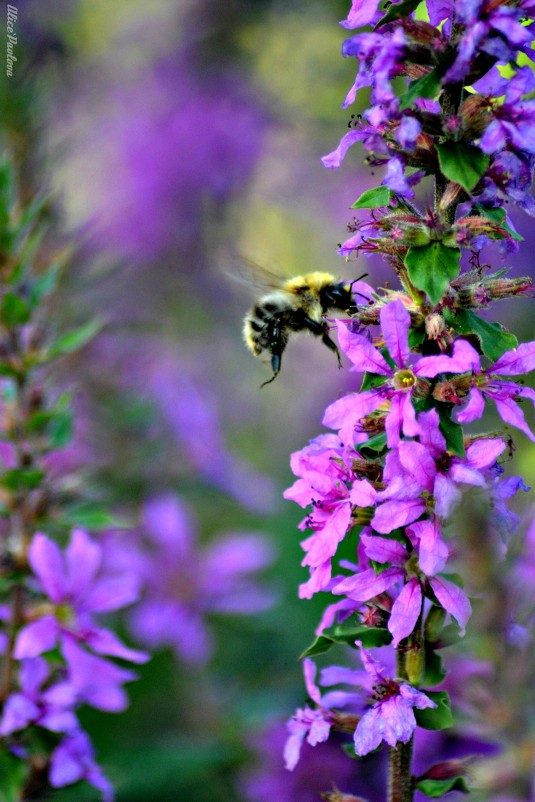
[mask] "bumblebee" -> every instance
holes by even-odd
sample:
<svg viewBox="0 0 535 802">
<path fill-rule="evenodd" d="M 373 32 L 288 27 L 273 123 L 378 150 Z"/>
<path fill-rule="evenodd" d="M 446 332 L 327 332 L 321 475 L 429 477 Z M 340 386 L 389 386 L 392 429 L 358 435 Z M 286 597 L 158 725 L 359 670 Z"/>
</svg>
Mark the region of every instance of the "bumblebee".
<svg viewBox="0 0 535 802">
<path fill-rule="evenodd" d="M 325 316 L 330 310 L 340 310 L 351 315 L 357 311 L 352 291 L 352 283 L 338 281 L 330 273 L 315 272 L 279 281 L 280 285 L 261 297 L 245 317 L 243 327 L 243 335 L 246 346 L 256 357 L 265 352 L 270 353 L 273 376 L 260 386 L 271 383 L 280 372 L 282 356 L 292 332 L 308 331 L 315 336 L 320 337 L 323 344 L 335 353 L 340 364 L 338 348 L 329 335 L 329 328 Z"/>
</svg>

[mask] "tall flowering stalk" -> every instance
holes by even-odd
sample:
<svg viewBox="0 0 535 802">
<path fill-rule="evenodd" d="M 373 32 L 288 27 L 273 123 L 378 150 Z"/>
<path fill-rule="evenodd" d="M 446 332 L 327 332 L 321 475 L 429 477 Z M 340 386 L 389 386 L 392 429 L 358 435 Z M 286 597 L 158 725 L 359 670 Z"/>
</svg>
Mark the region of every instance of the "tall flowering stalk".
<svg viewBox="0 0 535 802">
<path fill-rule="evenodd" d="M 309 701 L 290 722 L 285 754 L 287 768 L 294 769 L 304 740 L 313 745 L 327 740 L 332 729 L 352 733 L 356 755 L 364 756 L 386 743 L 389 749 L 388 802 L 411 802 L 416 789 L 435 799 L 451 790 L 467 791 L 465 761 L 437 760 L 415 775 L 413 768 L 413 742 L 417 729 L 444 730 L 453 724 L 450 699 L 442 684 L 447 674 L 440 651 L 464 635 L 472 605 L 450 563 L 456 547 L 452 516 L 463 493 L 468 490 L 492 508 L 493 528 L 507 541 L 517 522 L 505 502 L 526 486 L 520 477 L 505 477 L 502 465 L 513 449 L 513 436 L 535 438 L 523 411 L 535 401 L 535 392 L 519 378 L 535 368 L 535 341 L 519 344 L 514 334 L 480 314 L 499 300 L 531 294 L 531 280 L 479 264 L 481 247 L 495 242 L 504 254 L 518 249 L 521 240 L 508 217 L 506 203 L 535 214 L 530 191 L 535 150 L 535 80 L 531 62 L 533 0 L 407 0 L 397 3 L 355 0 L 343 26 L 356 32 L 343 43 L 343 56 L 357 59 L 357 76 L 343 104 L 349 107 L 363 88 L 370 89 L 370 107 L 361 115 L 353 116 L 339 146 L 322 160 L 328 168 L 338 168 L 352 145 L 361 141 L 369 164 L 385 168 L 382 184 L 363 193 L 353 206 L 357 215 L 339 252 L 349 260 L 363 253 L 382 253 L 395 273 L 400 287 L 376 290 L 359 282 L 358 311 L 351 319 L 335 321 L 340 349 L 361 379 L 360 387 L 329 404 L 322 423 L 333 432 L 321 435 L 291 458 L 297 481 L 284 494 L 308 511 L 300 527 L 309 533 L 302 543 L 311 577 L 299 588 L 302 599 L 320 592 L 333 596 L 317 629 L 317 639 L 305 653 L 304 668 Z M 313 656 L 327 651 L 336 642 L 357 648 L 363 668 L 324 667 L 317 682 Z M 483 418 L 488 407 L 494 407 L 504 424 L 479 432 L 464 427 Z M 363 800 L 366 788 L 330 791 L 327 800 Z M 434 204 L 424 205 L 432 181 Z M 349 545 L 357 551 L 353 560 L 347 559 Z"/>
<path fill-rule="evenodd" d="M 148 659 L 144 653 L 127 647 L 100 619 L 103 614 L 113 612 L 137 600 L 139 579 L 108 566 L 102 545 L 82 527 L 91 516 L 106 521 L 105 512 L 88 508 L 77 494 L 75 474 L 61 475 L 62 451 L 72 447 L 73 419 L 69 395 L 55 391 L 50 380 L 53 361 L 78 349 L 93 337 L 100 326 L 95 320 L 60 335 L 48 321 L 49 299 L 61 272 L 61 261 L 47 261 L 43 245 L 43 202 L 20 203 L 7 157 L 0 164 L 0 563 L 0 761 L 2 768 L 2 795 L 11 800 L 45 798 L 51 789 L 86 781 L 97 787 L 106 801 L 112 798 L 111 786 L 94 759 L 92 743 L 78 721 L 77 711 L 83 705 L 118 713 L 128 705 L 124 684 L 137 676 L 125 663 L 141 664 Z"/>
</svg>

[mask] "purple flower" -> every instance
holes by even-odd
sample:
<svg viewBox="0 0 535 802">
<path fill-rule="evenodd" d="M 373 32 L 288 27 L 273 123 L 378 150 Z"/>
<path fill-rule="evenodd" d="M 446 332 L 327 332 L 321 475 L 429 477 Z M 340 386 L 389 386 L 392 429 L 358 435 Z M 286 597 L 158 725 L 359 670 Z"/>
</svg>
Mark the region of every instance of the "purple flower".
<svg viewBox="0 0 535 802">
<path fill-rule="evenodd" d="M 383 785 L 385 774 L 382 755 L 371 756 L 373 767 L 368 764 L 360 766 L 348 759 L 341 747 L 343 740 L 336 732 L 332 732 L 328 741 L 319 743 L 312 748 L 306 741 L 301 745 L 299 762 L 289 774 L 280 759 L 287 736 L 287 727 L 275 723 L 250 739 L 255 760 L 253 765 L 239 775 L 240 798 L 252 802 L 318 802 L 320 793 L 330 789 L 334 778 L 340 788 L 350 788 L 360 781 L 367 783 L 366 797 L 371 802 L 383 802 Z"/>
<path fill-rule="evenodd" d="M 144 539 L 140 531 L 126 543 L 117 538 L 109 542 L 107 548 L 117 565 L 125 564 L 138 576 L 144 587 L 142 599 L 129 616 L 131 630 L 138 640 L 152 649 L 171 647 L 179 658 L 194 664 L 203 664 L 209 659 L 212 649 L 211 634 L 204 618 L 212 613 L 251 614 L 265 609 L 273 603 L 273 594 L 258 585 L 254 575 L 274 561 L 273 551 L 266 539 L 255 533 L 245 532 L 221 536 L 201 551 L 197 546 L 194 522 L 186 505 L 171 494 L 150 499 L 144 506 Z"/>
<path fill-rule="evenodd" d="M 399 461 L 404 470 L 424 489 L 434 496 L 436 513 L 443 518 L 448 517 L 454 505 L 460 499 L 461 491 L 458 486 L 465 484 L 473 486 L 486 487 L 490 468 L 495 465 L 497 457 L 505 450 L 506 445 L 500 438 L 485 438 L 476 440 L 467 448 L 465 459 L 447 454 L 446 440 L 440 431 L 438 414 L 435 409 L 417 416 L 420 429 L 419 442 L 403 441 L 398 444 Z"/>
<path fill-rule="evenodd" d="M 343 104 L 344 108 L 353 103 L 358 90 L 366 86 L 372 86 L 371 99 L 373 104 L 394 103 L 397 110 L 397 99 L 389 79 L 399 71 L 405 50 L 405 35 L 402 27 L 396 27 L 392 32 L 382 31 L 378 33 L 361 33 L 344 42 L 342 48 L 343 57 L 354 56 L 359 60 L 360 64 L 356 79 Z"/>
<path fill-rule="evenodd" d="M 531 216 L 535 216 L 535 203 L 531 191 L 533 168 L 535 158 L 533 154 L 505 151 L 494 154 L 482 182 L 482 192 L 474 198 L 477 202 L 490 207 L 503 207 L 503 198 L 513 202 Z"/>
<path fill-rule="evenodd" d="M 361 27 L 370 24 L 375 24 L 379 19 L 381 14 L 378 10 L 379 0 L 352 0 L 351 8 L 346 19 L 339 23 L 344 27 L 350 29 Z"/>
<path fill-rule="evenodd" d="M 494 364 L 485 370 L 481 370 L 479 355 L 472 349 L 474 357 L 472 369 L 474 373 L 473 381 L 466 405 L 456 413 L 456 418 L 459 423 L 467 423 L 482 417 L 486 399 L 494 400 L 497 410 L 504 422 L 519 429 L 535 442 L 535 436 L 527 424 L 523 411 L 519 407 L 517 402 L 526 397 L 535 404 L 535 391 L 528 387 L 520 387 L 516 382 L 500 380 L 497 376 L 517 376 L 532 371 L 535 367 L 535 341 L 520 344 L 517 348 L 503 354 Z"/>
<path fill-rule="evenodd" d="M 325 435 L 315 440 L 303 450 L 292 455 L 291 463 L 294 474 L 300 477 L 293 486 L 284 492 L 284 497 L 295 501 L 303 507 L 313 506 L 312 512 L 305 518 L 299 527 L 312 529 L 314 533 L 301 544 L 307 553 L 302 564 L 311 568 L 314 581 L 300 587 L 300 595 L 305 598 L 323 587 L 330 578 L 330 562 L 351 524 L 353 507 L 368 507 L 375 503 L 376 491 L 367 480 L 359 480 L 342 461 L 343 448 L 335 435 Z M 316 581 L 321 576 L 321 584 L 316 587 Z M 350 464 L 351 456 L 348 452 L 346 459 Z"/>
<path fill-rule="evenodd" d="M 339 431 L 342 442 L 352 444 L 355 428 L 361 419 L 389 402 L 389 407 L 386 419 L 387 444 L 392 447 L 399 443 L 401 432 L 408 436 L 417 436 L 418 430 L 415 411 L 412 402 L 412 394 L 419 378 L 432 378 L 443 372 L 462 373 L 472 369 L 479 361 L 479 357 L 469 343 L 461 339 L 456 340 L 453 347 L 453 355 L 422 357 L 411 363 L 408 335 L 410 324 L 410 314 L 400 300 L 396 300 L 382 307 L 380 315 L 381 326 L 386 346 L 394 365 L 389 364 L 380 352 L 363 335 L 352 333 L 345 323 L 337 321 L 339 346 L 353 364 L 352 370 L 369 373 L 385 377 L 385 383 L 376 388 L 345 396 L 328 407 L 323 418 L 324 425 Z"/>
<path fill-rule="evenodd" d="M 469 73 L 476 58 L 482 52 L 501 62 L 516 61 L 517 51 L 528 51 L 533 36 L 529 28 L 521 24 L 521 18 L 527 14 L 522 2 L 515 6 L 507 5 L 495 5 L 489 0 L 457 0 L 455 7 L 456 22 L 464 25 L 464 30 L 457 45 L 457 57 L 443 79 L 449 83 L 461 82 Z"/>
<path fill-rule="evenodd" d="M 32 658 L 49 651 L 59 644 L 68 668 L 68 679 L 80 699 L 104 710 L 122 710 L 126 705 L 126 699 L 120 685 L 136 676 L 132 672 L 120 669 L 108 661 L 87 652 L 85 646 L 101 655 L 116 657 L 136 663 L 146 662 L 148 656 L 125 646 L 113 633 L 96 625 L 93 619 L 93 615 L 118 610 L 137 599 L 139 588 L 137 578 L 132 575 L 111 575 L 101 572 L 103 553 L 101 546 L 90 539 L 84 530 L 73 530 L 70 543 L 63 555 L 58 546 L 41 533 L 35 535 L 29 550 L 29 562 L 42 590 L 51 601 L 49 610 L 23 628 L 17 636 L 14 653 L 16 659 Z"/>
<path fill-rule="evenodd" d="M 375 535 L 360 534 L 369 559 L 386 566 L 379 574 L 372 568 L 359 572 L 336 583 L 331 591 L 335 594 L 343 594 L 358 603 L 363 603 L 397 585 L 402 584 L 391 611 L 388 627 L 393 636 L 394 647 L 412 632 L 420 614 L 423 600 L 422 582 L 427 581 L 440 603 L 458 622 L 463 631 L 471 613 L 470 603 L 464 591 L 450 581 L 436 575 L 444 568 L 448 554 L 438 521 L 424 520 L 407 527 L 406 532 L 414 549 L 410 552 L 402 543 Z"/>
<path fill-rule="evenodd" d="M 160 61 L 157 67 L 129 89 L 120 91 L 112 85 L 105 118 L 95 120 L 95 129 L 89 139 L 94 149 L 91 160 L 98 165 L 89 199 L 96 210 L 94 225 L 96 238 L 101 245 L 110 246 L 135 264 L 155 260 L 162 254 L 193 247 L 199 236 L 203 199 L 208 197 L 221 205 L 245 186 L 261 153 L 266 121 L 257 99 L 239 79 L 220 70 L 208 80 L 202 81 L 194 75 L 189 55 Z M 116 177 L 112 188 L 106 178 L 111 174 Z M 157 211 L 147 215 L 148 209 Z"/>
<path fill-rule="evenodd" d="M 94 751 L 90 740 L 86 733 L 80 729 L 75 732 L 68 734 L 55 749 L 52 754 L 49 775 L 49 780 L 52 787 L 57 788 L 73 784 L 81 780 L 88 782 L 100 791 L 105 802 L 112 802 L 114 796 L 112 787 L 94 760 Z"/>
<path fill-rule="evenodd" d="M 41 656 L 21 661 L 19 672 L 20 692 L 11 694 L 6 701 L 0 723 L 0 735 L 5 736 L 34 724 L 55 732 L 71 731 L 77 728 L 78 723 L 72 709 L 76 701 L 76 695 L 73 688 L 69 683 L 63 682 L 43 688 L 50 675 L 50 669 L 46 661 Z"/>
<path fill-rule="evenodd" d="M 360 699 L 359 695 L 353 692 L 341 691 L 332 691 L 322 696 L 318 687 L 315 683 L 316 671 L 316 665 L 306 657 L 303 662 L 303 667 L 306 689 L 311 700 L 316 704 L 318 709 L 314 710 L 307 706 L 303 709 L 298 709 L 295 715 L 287 724 L 289 735 L 284 748 L 285 767 L 291 771 L 295 768 L 299 760 L 302 745 L 305 739 L 312 746 L 327 740 L 329 736 L 333 719 L 330 709 L 336 707 L 338 708 L 357 703 Z M 332 666 L 322 672 L 322 685 L 333 685 L 341 682 L 359 685 L 363 678 L 363 672 Z"/>
<path fill-rule="evenodd" d="M 357 642 L 365 669 L 371 679 L 374 690 L 374 703 L 372 708 L 362 716 L 355 731 L 354 741 L 356 754 L 362 756 L 367 754 L 377 748 L 384 739 L 393 748 L 400 742 L 407 744 L 416 728 L 416 722 L 413 709 L 435 708 L 436 704 L 422 692 L 404 682 L 398 682 L 389 678 L 385 667 Z"/>
<path fill-rule="evenodd" d="M 530 67 L 523 67 L 517 71 L 513 77 L 506 82 L 505 89 L 505 100 L 494 108 L 491 121 L 485 130 L 480 142 L 481 149 L 486 153 L 492 153 L 504 150 L 507 146 L 520 151 L 535 152 L 535 138 L 533 133 L 535 126 L 535 102 L 527 100 L 522 100 L 522 96 L 532 92 L 535 88 L 535 77 Z"/>
</svg>

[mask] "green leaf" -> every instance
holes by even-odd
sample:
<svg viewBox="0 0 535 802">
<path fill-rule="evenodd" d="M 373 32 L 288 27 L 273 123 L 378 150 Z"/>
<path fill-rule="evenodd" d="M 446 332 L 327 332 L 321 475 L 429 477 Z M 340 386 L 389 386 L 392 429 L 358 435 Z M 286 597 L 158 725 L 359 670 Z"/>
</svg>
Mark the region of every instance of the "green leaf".
<svg viewBox="0 0 535 802">
<path fill-rule="evenodd" d="M 41 483 L 45 475 L 44 471 L 30 468 L 24 469 L 15 468 L 7 471 L 0 479 L 0 484 L 10 490 L 16 491 L 23 489 L 28 489 L 32 490 L 37 488 Z"/>
<path fill-rule="evenodd" d="M 422 344 L 426 337 L 425 327 L 421 326 L 423 327 L 417 328 L 410 328 L 408 336 L 409 344 L 411 351 L 412 351 L 418 346 Z"/>
<path fill-rule="evenodd" d="M 426 293 L 432 304 L 437 304 L 442 298 L 449 282 L 458 276 L 460 269 L 460 249 L 447 247 L 439 240 L 420 247 L 409 248 L 405 260 L 410 278 L 415 287 Z"/>
<path fill-rule="evenodd" d="M 428 730 L 439 730 L 448 728 L 453 726 L 453 718 L 451 710 L 451 704 L 448 693 L 444 691 L 425 691 L 426 695 L 437 704 L 437 708 L 413 709 L 418 726 Z"/>
<path fill-rule="evenodd" d="M 355 760 L 361 760 L 362 758 L 356 754 L 355 750 L 355 746 L 353 741 L 349 742 L 341 743 L 341 748 L 344 753 L 349 757 Z M 378 750 L 373 750 L 376 751 Z"/>
<path fill-rule="evenodd" d="M 492 208 L 488 208 L 480 204 L 474 204 L 474 208 L 480 216 L 490 219 L 493 222 L 499 225 L 508 232 L 512 239 L 519 241 L 523 241 L 525 239 L 521 235 L 510 227 L 506 220 L 506 213 L 504 209 L 500 207 Z M 493 273 L 493 277 L 499 275 Z M 507 268 L 504 273 L 508 272 Z"/>
<path fill-rule="evenodd" d="M 399 3 L 391 3 L 387 10 L 385 15 L 376 25 L 374 29 L 375 30 L 381 26 L 398 19 L 409 15 L 417 8 L 421 1 L 422 0 L 404 0 Z"/>
<path fill-rule="evenodd" d="M 0 307 L 0 319 L 6 326 L 11 327 L 25 323 L 29 320 L 30 312 L 27 304 L 21 297 L 13 293 L 6 293 L 3 298 Z"/>
<path fill-rule="evenodd" d="M 110 528 L 128 528 L 129 522 L 125 519 L 110 513 L 104 509 L 94 504 L 86 504 L 73 506 L 63 512 L 62 517 L 64 521 L 72 526 L 76 526 L 93 530 L 100 530 Z"/>
<path fill-rule="evenodd" d="M 451 791 L 456 790 L 468 794 L 470 790 L 464 778 L 460 776 L 455 777 L 443 780 L 429 779 L 424 779 L 418 782 L 416 788 L 430 798 L 439 798 Z"/>
<path fill-rule="evenodd" d="M 365 442 L 359 445 L 359 452 L 364 457 L 370 456 L 372 459 L 376 457 L 378 453 L 382 452 L 386 447 L 386 433 L 382 431 L 382 433 L 375 435 Z"/>
<path fill-rule="evenodd" d="M 505 330 L 501 324 L 494 322 L 488 322 L 471 310 L 467 309 L 458 309 L 452 323 L 456 331 L 463 334 L 476 334 L 484 354 L 493 362 L 497 361 L 504 353 L 517 347 L 518 341 L 515 335 Z"/>
<path fill-rule="evenodd" d="M 442 405 L 437 404 L 436 407 L 439 417 L 439 428 L 446 441 L 447 450 L 460 457 L 465 458 L 466 456 L 464 444 L 464 435 L 462 426 L 451 419 L 449 411 Z"/>
<path fill-rule="evenodd" d="M 394 193 L 385 186 L 379 186 L 379 187 L 365 191 L 350 208 L 355 209 L 373 209 L 388 206 L 394 194 Z"/>
<path fill-rule="evenodd" d="M 425 75 L 411 82 L 407 91 L 400 98 L 400 111 L 411 107 L 415 100 L 419 98 L 433 98 L 439 93 L 441 86 L 441 73 L 436 66 L 435 68 Z M 400 5 L 394 6 L 399 9 Z"/>
<path fill-rule="evenodd" d="M 360 392 L 377 387 L 383 385 L 387 381 L 388 377 L 368 372 L 365 372 L 363 376 Z"/>
<path fill-rule="evenodd" d="M 447 674 L 447 672 L 443 665 L 442 658 L 432 649 L 426 649 L 425 660 L 425 666 L 422 679 L 422 684 L 426 686 L 433 686 L 438 685 L 443 681 Z"/>
<path fill-rule="evenodd" d="M 18 802 L 21 798 L 22 790 L 24 786 L 28 772 L 26 762 L 3 750 L 0 753 L 0 802 Z"/>
<path fill-rule="evenodd" d="M 370 648 L 382 646 L 389 644 L 392 640 L 392 636 L 390 632 L 384 628 L 374 627 L 370 627 L 363 625 L 350 625 L 340 624 L 327 629 L 301 654 L 301 658 L 307 657 L 323 653 L 327 651 L 336 643 L 340 643 L 355 648 L 355 641 L 360 640 L 365 648 Z"/>
<path fill-rule="evenodd" d="M 93 319 L 79 327 L 59 337 L 48 349 L 48 357 L 52 358 L 63 355 L 73 353 L 91 341 L 103 327 L 103 322 L 99 319 Z"/>
<path fill-rule="evenodd" d="M 60 259 L 49 265 L 46 271 L 32 282 L 30 289 L 30 302 L 33 308 L 38 306 L 42 299 L 54 291 L 57 285 L 61 273 L 65 266 L 65 260 Z"/>
<path fill-rule="evenodd" d="M 489 156 L 476 147 L 462 142 L 445 142 L 436 146 L 441 171 L 447 179 L 461 185 L 468 193 L 474 188 L 488 168 L 489 162 Z"/>
</svg>

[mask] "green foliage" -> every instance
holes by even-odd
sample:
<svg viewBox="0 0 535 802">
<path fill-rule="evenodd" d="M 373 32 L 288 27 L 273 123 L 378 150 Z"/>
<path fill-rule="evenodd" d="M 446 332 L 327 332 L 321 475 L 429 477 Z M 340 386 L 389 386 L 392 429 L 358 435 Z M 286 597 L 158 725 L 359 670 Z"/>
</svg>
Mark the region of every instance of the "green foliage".
<svg viewBox="0 0 535 802">
<path fill-rule="evenodd" d="M 507 221 L 507 216 L 505 211 L 502 207 L 492 208 L 488 208 L 480 204 L 474 204 L 474 210 L 481 216 L 490 220 L 494 223 L 505 229 L 511 238 L 517 241 L 523 241 L 524 237 L 510 227 Z"/>
<path fill-rule="evenodd" d="M 358 625 L 340 624 L 327 629 L 301 654 L 301 658 L 308 657 L 323 653 L 327 651 L 335 644 L 344 644 L 356 648 L 355 641 L 360 640 L 365 648 L 370 648 L 382 646 L 389 644 L 392 640 L 392 636 L 389 631 L 383 628 Z"/>
<path fill-rule="evenodd" d="M 436 144 L 440 168 L 444 176 L 450 180 L 461 185 L 468 193 L 475 187 L 489 166 L 489 156 L 476 147 L 462 142 L 449 142 Z"/>
<path fill-rule="evenodd" d="M 40 485 L 45 475 L 43 470 L 32 468 L 14 468 L 7 471 L 0 479 L 0 485 L 7 489 L 17 492 L 21 490 L 34 490 Z"/>
<path fill-rule="evenodd" d="M 8 327 L 12 327 L 26 323 L 30 317 L 30 310 L 27 303 L 19 295 L 9 292 L 4 295 L 0 307 L 0 319 L 3 324 Z"/>
<path fill-rule="evenodd" d="M 462 426 L 451 419 L 450 412 L 448 408 L 443 404 L 437 403 L 435 406 L 439 416 L 439 428 L 446 441 L 447 449 L 454 454 L 463 458 L 466 456 L 464 444 L 464 436 Z"/>
<path fill-rule="evenodd" d="M 47 354 L 48 358 L 53 358 L 73 353 L 77 351 L 92 340 L 103 329 L 103 323 L 100 319 L 96 318 L 62 335 L 49 346 Z"/>
<path fill-rule="evenodd" d="M 384 15 L 374 28 L 376 29 L 390 22 L 410 15 L 420 4 L 421 0 L 403 0 L 399 3 L 391 3 L 388 7 L 385 16 Z"/>
<path fill-rule="evenodd" d="M 459 791 L 466 794 L 471 793 L 465 779 L 461 776 L 451 778 L 442 780 L 434 779 L 422 779 L 416 784 L 417 789 L 430 798 L 439 798 L 451 791 Z"/>
<path fill-rule="evenodd" d="M 444 691 L 425 691 L 426 695 L 438 706 L 436 708 L 414 709 L 415 717 L 418 725 L 424 729 L 436 731 L 452 727 L 454 722 L 451 710 L 451 702 L 448 694 Z"/>
<path fill-rule="evenodd" d="M 0 752 L 0 802 L 19 802 L 28 772 L 25 762 L 16 757 L 12 754 L 2 749 Z"/>
<path fill-rule="evenodd" d="M 384 185 L 365 191 L 350 208 L 355 209 L 373 209 L 388 206 L 394 195 L 395 194 Z"/>
<path fill-rule="evenodd" d="M 417 98 L 425 98 L 430 99 L 435 97 L 439 92 L 441 88 L 441 73 L 438 68 L 435 68 L 427 74 L 415 80 L 410 83 L 408 89 L 400 98 L 400 110 L 406 109 L 412 106 Z M 396 9 L 400 6 L 394 6 Z"/>
<path fill-rule="evenodd" d="M 470 309 L 459 309 L 451 319 L 450 325 L 461 334 L 474 334 L 479 340 L 483 353 L 493 362 L 497 361 L 504 353 L 517 347 L 518 341 L 515 335 L 505 330 L 501 323 L 486 321 Z"/>
<path fill-rule="evenodd" d="M 425 656 L 425 665 L 422 680 L 422 684 L 426 686 L 433 686 L 438 685 L 443 681 L 447 674 L 447 672 L 443 665 L 442 657 L 432 648 L 427 648 Z"/>
<path fill-rule="evenodd" d="M 460 249 L 456 247 L 448 247 L 439 240 L 422 246 L 409 248 L 405 260 L 410 279 L 416 288 L 426 293 L 432 304 L 438 304 L 442 298 L 449 282 L 456 278 L 460 270 Z"/>
</svg>

